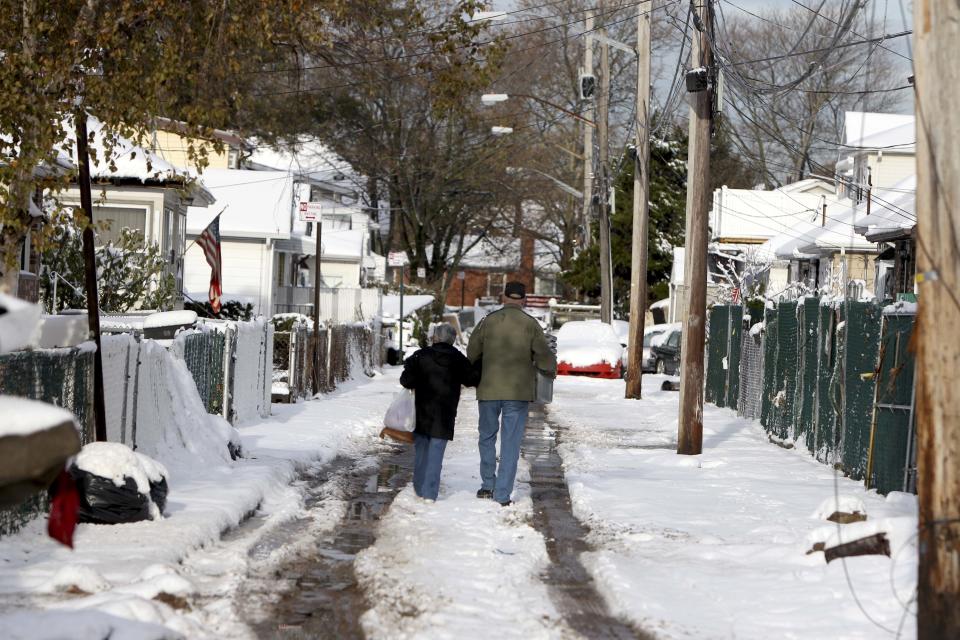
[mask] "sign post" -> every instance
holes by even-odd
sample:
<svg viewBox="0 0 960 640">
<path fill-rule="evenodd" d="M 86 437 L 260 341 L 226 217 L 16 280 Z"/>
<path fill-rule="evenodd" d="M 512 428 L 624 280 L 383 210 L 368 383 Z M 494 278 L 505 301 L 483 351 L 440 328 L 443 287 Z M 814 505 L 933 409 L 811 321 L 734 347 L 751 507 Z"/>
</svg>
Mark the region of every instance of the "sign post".
<svg viewBox="0 0 960 640">
<path fill-rule="evenodd" d="M 407 258 L 405 252 L 390 252 L 388 255 L 388 265 L 392 267 L 400 267 L 400 305 L 398 327 L 398 347 L 401 363 L 404 359 L 403 342 L 404 306 L 404 290 L 405 266 L 407 262 Z"/>
<path fill-rule="evenodd" d="M 461 270 L 457 272 L 457 277 L 461 283 L 461 303 L 460 307 L 461 311 L 464 309 L 465 293 L 465 271 Z"/>
</svg>

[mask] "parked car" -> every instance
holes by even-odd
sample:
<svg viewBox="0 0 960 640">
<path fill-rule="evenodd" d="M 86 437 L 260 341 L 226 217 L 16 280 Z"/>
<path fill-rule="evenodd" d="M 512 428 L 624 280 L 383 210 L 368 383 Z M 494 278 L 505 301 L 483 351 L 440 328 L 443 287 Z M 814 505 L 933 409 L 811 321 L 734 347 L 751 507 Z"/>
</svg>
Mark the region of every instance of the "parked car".
<svg viewBox="0 0 960 640">
<path fill-rule="evenodd" d="M 622 364 L 623 348 L 617 333 L 611 325 L 594 321 L 571 321 L 564 324 L 557 333 L 558 375 L 577 375 L 601 378 L 619 378 L 622 374 Z"/>
<path fill-rule="evenodd" d="M 641 366 L 643 372 L 651 372 L 655 371 L 655 361 L 650 350 L 651 339 L 665 331 L 665 325 L 655 325 L 644 329 L 643 352 Z M 622 357 L 622 366 L 625 377 L 629 361 L 629 322 L 621 320 L 614 320 L 613 325 L 618 335 L 621 344 L 624 349 Z"/>
<path fill-rule="evenodd" d="M 675 375 L 679 374 L 680 364 L 681 338 L 681 329 L 679 325 L 671 325 L 669 329 L 651 339 L 651 355 L 654 361 L 653 367 L 656 372 L 662 374 Z"/>
<path fill-rule="evenodd" d="M 656 359 L 653 354 L 651 345 L 656 337 L 662 335 L 666 330 L 661 326 L 655 326 L 645 329 L 643 343 L 643 358 L 641 364 L 642 372 L 652 372 L 656 371 Z"/>
</svg>

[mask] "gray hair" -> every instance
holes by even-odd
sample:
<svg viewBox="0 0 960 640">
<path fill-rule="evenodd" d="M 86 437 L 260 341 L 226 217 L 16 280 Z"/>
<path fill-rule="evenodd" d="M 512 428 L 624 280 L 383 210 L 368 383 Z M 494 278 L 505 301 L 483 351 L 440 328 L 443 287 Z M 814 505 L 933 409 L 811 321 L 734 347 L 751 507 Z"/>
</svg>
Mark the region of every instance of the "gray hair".
<svg viewBox="0 0 960 640">
<path fill-rule="evenodd" d="M 452 345 L 456 341 L 457 335 L 456 329 L 450 323 L 441 323 L 434 326 L 433 330 L 432 339 L 433 343 L 439 343 L 441 342 Z"/>
</svg>

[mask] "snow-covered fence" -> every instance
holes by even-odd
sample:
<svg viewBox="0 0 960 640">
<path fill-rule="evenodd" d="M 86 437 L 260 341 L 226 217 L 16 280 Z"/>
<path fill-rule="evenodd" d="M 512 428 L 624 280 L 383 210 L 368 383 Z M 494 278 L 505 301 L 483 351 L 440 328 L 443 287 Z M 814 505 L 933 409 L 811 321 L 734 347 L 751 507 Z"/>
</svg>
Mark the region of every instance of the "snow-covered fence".
<svg viewBox="0 0 960 640">
<path fill-rule="evenodd" d="M 913 359 L 906 346 L 913 327 L 913 311 L 906 305 L 882 307 L 874 302 L 848 299 L 825 301 L 810 296 L 797 301 L 780 302 L 765 309 L 763 323 L 756 323 L 739 336 L 729 329 L 729 321 L 743 311 L 727 306 L 713 308 L 708 353 L 707 399 L 720 406 L 734 406 L 741 415 L 759 419 L 773 441 L 806 448 L 821 462 L 833 465 L 854 479 L 863 479 L 881 492 L 914 489 Z M 738 367 L 739 394 L 729 394 L 732 372 L 724 367 Z M 733 358 L 734 347 L 739 347 L 739 357 Z"/>
<path fill-rule="evenodd" d="M 272 324 L 261 319 L 250 322 L 239 322 L 228 329 L 228 344 L 231 352 L 229 374 L 228 418 L 232 424 L 239 424 L 270 416 L 274 328 Z"/>
</svg>

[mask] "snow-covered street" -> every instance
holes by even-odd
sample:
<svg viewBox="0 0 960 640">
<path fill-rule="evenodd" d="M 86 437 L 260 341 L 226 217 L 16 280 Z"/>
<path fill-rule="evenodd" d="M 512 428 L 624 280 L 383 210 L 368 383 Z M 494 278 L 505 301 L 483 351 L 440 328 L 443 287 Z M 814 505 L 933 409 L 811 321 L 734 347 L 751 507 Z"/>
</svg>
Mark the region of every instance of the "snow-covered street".
<svg viewBox="0 0 960 640">
<path fill-rule="evenodd" d="M 166 519 L 125 525 L 80 525 L 73 552 L 43 537 L 41 520 L 4 541 L 0 555 L 0 601 L 6 638 L 100 637 L 112 624 L 118 638 L 288 637 L 294 630 L 315 638 L 319 627 L 305 622 L 330 599 L 307 573 L 312 557 L 336 559 L 358 585 L 349 602 L 356 629 L 371 638 L 589 638 L 556 578 L 557 540 L 542 533 L 557 517 L 530 472 L 551 447 L 560 453 L 574 515 L 584 526 L 584 553 L 572 556 L 587 570 L 581 589 L 595 590 L 604 609 L 636 637 L 649 633 L 658 638 L 882 638 L 880 626 L 913 636 L 913 614 L 895 615 L 912 596 L 916 566 L 914 497 L 896 492 L 883 499 L 801 453 L 770 444 L 761 427 L 720 409 L 706 407 L 704 454 L 690 458 L 675 455 L 677 393 L 658 390 L 662 376 L 646 376 L 643 401 L 623 401 L 623 381 L 563 377 L 557 383 L 554 405 L 532 412 L 512 507 L 478 499 L 477 413 L 473 393 L 463 394 L 455 441 L 447 448 L 439 501 L 423 502 L 404 484 L 409 473 L 389 460 L 404 450 L 376 439 L 383 411 L 397 387 L 398 368 L 371 379 L 353 382 L 322 400 L 274 407 L 271 419 L 240 429 L 247 459 L 218 466 L 173 468 Z M 835 540 L 841 527 L 844 539 L 886 530 L 894 557 L 870 556 L 825 563 L 822 552 L 806 553 L 818 542 Z M 369 479 L 365 492 L 385 496 L 365 525 L 372 535 L 345 547 L 335 541 L 353 503 L 340 484 Z M 838 525 L 827 521 L 837 491 L 842 509 L 866 512 L 866 522 Z M 318 592 L 300 594 L 310 583 Z"/>
</svg>

